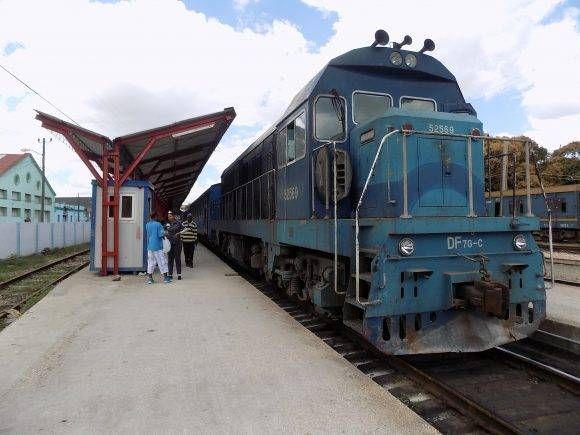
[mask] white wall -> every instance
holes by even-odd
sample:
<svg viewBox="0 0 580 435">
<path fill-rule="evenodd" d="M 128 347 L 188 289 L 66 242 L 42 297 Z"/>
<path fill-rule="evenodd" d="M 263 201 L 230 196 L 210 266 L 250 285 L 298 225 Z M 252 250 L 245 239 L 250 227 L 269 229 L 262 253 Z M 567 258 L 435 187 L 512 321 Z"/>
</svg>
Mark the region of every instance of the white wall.
<svg viewBox="0 0 580 435">
<path fill-rule="evenodd" d="M 56 248 L 90 242 L 90 222 L 45 223 L 11 223 L 0 222 L 0 259 L 5 259 L 12 255 L 24 256 L 39 252 L 46 248 Z"/>
</svg>

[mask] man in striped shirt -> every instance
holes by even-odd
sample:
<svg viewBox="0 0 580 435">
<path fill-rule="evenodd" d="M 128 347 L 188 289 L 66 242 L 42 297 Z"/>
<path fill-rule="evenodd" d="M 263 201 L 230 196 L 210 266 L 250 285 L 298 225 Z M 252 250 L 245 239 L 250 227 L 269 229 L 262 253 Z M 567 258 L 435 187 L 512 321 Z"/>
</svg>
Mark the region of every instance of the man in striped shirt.
<svg viewBox="0 0 580 435">
<path fill-rule="evenodd" d="M 185 259 L 185 263 L 187 267 L 193 267 L 193 259 L 196 243 L 197 245 L 197 225 L 193 218 L 191 213 L 187 213 L 187 219 L 182 223 L 183 228 L 180 233 L 183 246 L 184 253 Z"/>
</svg>

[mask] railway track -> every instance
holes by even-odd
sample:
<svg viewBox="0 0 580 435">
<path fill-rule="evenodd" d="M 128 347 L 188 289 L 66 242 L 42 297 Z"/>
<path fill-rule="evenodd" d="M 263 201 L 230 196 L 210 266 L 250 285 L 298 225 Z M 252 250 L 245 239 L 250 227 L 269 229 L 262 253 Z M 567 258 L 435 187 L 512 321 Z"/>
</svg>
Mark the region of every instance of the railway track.
<svg viewBox="0 0 580 435">
<path fill-rule="evenodd" d="M 22 274 L 0 283 L 0 328 L 4 327 L 8 318 L 18 317 L 22 309 L 26 307 L 29 302 L 42 295 L 59 282 L 83 268 L 89 264 L 89 250 L 85 250 L 67 256 L 26 272 Z"/>
<path fill-rule="evenodd" d="M 568 259 L 558 258 L 554 257 L 554 270 L 555 282 L 562 284 L 573 286 L 580 286 L 580 259 Z M 550 280 L 549 255 L 546 255 L 546 273 L 545 278 L 548 282 Z"/>
<path fill-rule="evenodd" d="M 553 248 L 555 252 L 563 252 L 580 254 L 580 244 L 576 243 L 568 243 L 558 242 L 553 244 Z M 545 251 L 549 251 L 549 244 L 546 242 L 537 242 L 539 248 Z"/>
<path fill-rule="evenodd" d="M 573 342 L 570 349 L 557 351 L 537 345 L 533 339 L 480 353 L 401 356 L 387 356 L 380 353 L 355 333 L 343 326 L 338 315 L 314 312 L 311 306 L 289 298 L 239 266 L 208 247 L 254 286 L 363 373 L 392 394 L 442 433 L 475 433 L 479 432 L 504 433 L 577 433 L 580 420 L 580 374 L 578 367 L 578 355 L 570 350 L 578 351 L 579 344 Z"/>
</svg>

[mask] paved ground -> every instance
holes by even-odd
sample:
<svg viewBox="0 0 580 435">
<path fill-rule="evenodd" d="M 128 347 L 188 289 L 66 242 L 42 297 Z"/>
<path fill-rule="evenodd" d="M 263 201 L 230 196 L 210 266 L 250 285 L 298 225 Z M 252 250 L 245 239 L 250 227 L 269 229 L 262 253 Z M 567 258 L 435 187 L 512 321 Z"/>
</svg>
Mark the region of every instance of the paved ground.
<svg viewBox="0 0 580 435">
<path fill-rule="evenodd" d="M 580 287 L 571 286 L 557 283 L 553 289 L 546 290 L 547 300 L 547 318 L 567 325 L 571 325 L 577 328 L 580 328 Z"/>
<path fill-rule="evenodd" d="M 129 276 L 118 282 L 97 277 L 85 270 L 62 283 L 48 296 L 0 334 L 0 433 L 280 433 L 435 433 L 433 429 L 388 393 L 356 370 L 241 278 L 225 275 L 232 271 L 201 247 L 196 254 L 196 268 L 187 270 L 184 281 L 146 286 L 142 278 Z"/>
</svg>

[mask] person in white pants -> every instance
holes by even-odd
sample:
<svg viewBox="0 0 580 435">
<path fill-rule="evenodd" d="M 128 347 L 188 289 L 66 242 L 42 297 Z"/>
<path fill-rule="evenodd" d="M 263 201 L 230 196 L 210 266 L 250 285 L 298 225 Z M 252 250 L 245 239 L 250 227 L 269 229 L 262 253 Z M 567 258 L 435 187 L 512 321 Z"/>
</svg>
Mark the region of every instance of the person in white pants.
<svg viewBox="0 0 580 435">
<path fill-rule="evenodd" d="M 171 279 L 168 275 L 168 264 L 166 255 L 163 249 L 163 238 L 165 234 L 163 227 L 157 220 L 157 215 L 154 211 L 151 215 L 150 220 L 146 225 L 148 257 L 148 264 L 147 269 L 148 279 L 147 284 L 154 284 L 153 275 L 156 266 L 159 267 L 161 273 L 163 274 L 165 283 L 170 283 Z"/>
</svg>

